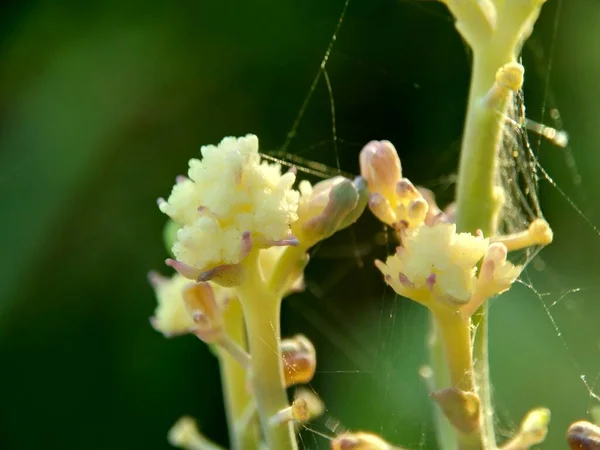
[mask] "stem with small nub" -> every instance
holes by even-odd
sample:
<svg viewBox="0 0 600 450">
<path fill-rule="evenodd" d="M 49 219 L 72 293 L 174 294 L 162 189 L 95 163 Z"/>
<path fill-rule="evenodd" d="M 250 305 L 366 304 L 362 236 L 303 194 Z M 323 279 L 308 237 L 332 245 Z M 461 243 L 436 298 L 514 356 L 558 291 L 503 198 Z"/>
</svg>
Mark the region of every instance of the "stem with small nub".
<svg viewBox="0 0 600 450">
<path fill-rule="evenodd" d="M 248 341 L 251 358 L 251 382 L 262 430 L 268 449 L 287 450 L 297 450 L 297 444 L 292 423 L 281 423 L 271 420 L 279 411 L 289 407 L 284 381 L 283 364 L 280 347 L 280 317 L 281 295 L 275 295 L 267 286 L 262 276 L 258 262 L 258 250 L 252 250 L 243 261 L 244 271 L 244 278 L 242 284 L 236 288 L 244 313 L 246 324 Z"/>
<path fill-rule="evenodd" d="M 235 358 L 231 351 L 239 353 L 245 349 L 246 343 L 244 320 L 241 303 L 234 297 L 229 303 L 224 313 L 224 325 L 227 338 L 226 346 L 230 349 L 218 348 L 218 357 L 220 365 L 221 379 L 230 439 L 231 450 L 256 450 L 259 438 L 258 429 L 250 424 L 240 429 L 238 424 L 251 400 L 247 387 L 247 368 L 240 364 L 244 357 Z"/>
</svg>

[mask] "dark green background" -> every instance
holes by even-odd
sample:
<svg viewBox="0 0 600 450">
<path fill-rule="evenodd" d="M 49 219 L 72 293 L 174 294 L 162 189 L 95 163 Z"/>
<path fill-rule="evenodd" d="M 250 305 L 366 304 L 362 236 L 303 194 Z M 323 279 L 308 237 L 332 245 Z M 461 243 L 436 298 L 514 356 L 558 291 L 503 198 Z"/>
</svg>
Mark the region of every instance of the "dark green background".
<svg viewBox="0 0 600 450">
<path fill-rule="evenodd" d="M 0 449 L 165 449 L 167 429 L 182 413 L 195 415 L 206 433 L 222 444 L 227 443 L 216 363 L 209 351 L 191 337 L 166 340 L 148 326 L 155 302 L 145 277 L 148 270 L 162 268 L 166 254 L 160 237 L 165 217 L 158 212 L 154 199 L 167 195 L 173 182 L 202 144 L 216 143 L 226 135 L 258 134 L 264 153 L 280 150 L 309 91 L 342 10 L 343 1 L 106 1 L 5 1 L 0 10 L 0 249 Z M 500 434 L 507 437 L 530 406 L 547 405 L 553 410 L 551 434 L 543 449 L 561 449 L 567 423 L 586 416 L 593 401 L 579 377 L 584 373 L 593 388 L 600 370 L 599 237 L 592 224 L 598 224 L 600 120 L 600 3 L 593 0 L 548 0 L 533 38 L 524 51 L 528 117 L 554 126 L 547 109 L 557 107 L 572 142 L 567 151 L 532 138 L 532 146 L 559 187 L 582 209 L 589 225 L 551 183 L 542 180 L 540 198 L 546 216 L 556 232 L 556 241 L 526 273 L 542 296 L 521 285 L 492 305 L 492 366 Z M 392 139 L 400 152 L 406 175 L 450 200 L 452 189 L 444 179 L 456 170 L 471 60 L 443 6 L 429 1 L 352 0 L 327 65 L 335 103 L 340 169 L 357 174 L 357 153 L 371 139 Z M 386 255 L 385 233 L 367 212 L 357 226 L 318 248 L 307 273 L 308 292 L 289 298 L 284 307 L 284 333 L 303 332 L 317 344 L 320 368 L 313 385 L 327 402 L 327 416 L 313 427 L 327 433 L 339 421 L 338 429 L 368 429 L 408 447 L 434 449 L 428 398 L 415 371 L 424 360 L 425 311 L 405 300 L 395 300 L 374 269 L 371 260 Z M 336 168 L 328 91 L 321 78 L 287 151 Z M 308 448 L 327 448 L 327 441 L 309 432 L 302 434 Z M 544 307 L 561 300 L 549 310 L 563 335 L 559 337 Z M 576 171 L 567 165 L 571 154 L 578 163 Z M 582 290 L 561 297 L 571 287 Z"/>
</svg>

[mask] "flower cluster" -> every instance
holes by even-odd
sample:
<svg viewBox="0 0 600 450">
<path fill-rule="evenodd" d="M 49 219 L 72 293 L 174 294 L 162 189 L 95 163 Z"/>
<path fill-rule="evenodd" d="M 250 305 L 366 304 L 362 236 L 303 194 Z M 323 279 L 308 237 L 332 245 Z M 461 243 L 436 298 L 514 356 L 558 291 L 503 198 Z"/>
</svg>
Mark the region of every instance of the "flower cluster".
<svg viewBox="0 0 600 450">
<path fill-rule="evenodd" d="M 212 282 L 202 283 L 195 283 L 176 272 L 170 279 L 152 271 L 149 275 L 149 280 L 155 291 L 158 304 L 151 322 L 154 328 L 165 336 L 170 337 L 190 333 L 202 334 L 198 321 L 198 312 L 203 313 L 205 317 L 212 318 L 213 323 L 220 321 L 219 312 L 225 308 L 230 299 L 236 295 L 234 289 L 224 287 Z M 261 251 L 259 258 L 259 266 L 264 277 L 270 279 L 276 264 L 284 249 L 280 247 L 272 247 Z M 303 273 L 291 275 L 289 285 L 285 286 L 284 295 L 303 289 Z M 208 286 L 210 290 L 198 288 L 194 286 Z M 196 320 L 193 319 L 196 313 Z M 198 303 L 202 299 L 206 300 Z M 218 305 L 218 309 L 213 306 Z"/>
<path fill-rule="evenodd" d="M 375 216 L 384 223 L 398 230 L 417 227 L 422 224 L 426 217 L 428 208 L 427 202 L 411 182 L 406 178 L 402 178 L 401 164 L 394 146 L 388 141 L 371 141 L 362 150 L 360 156 L 361 175 L 367 182 L 371 193 L 369 197 L 369 207 Z"/>
<path fill-rule="evenodd" d="M 213 283 L 195 283 L 177 273 L 170 278 L 164 277 L 152 271 L 149 276 L 150 282 L 154 288 L 158 303 L 155 313 L 151 320 L 152 326 L 166 337 L 171 337 L 189 333 L 195 333 L 204 340 L 211 341 L 215 333 L 221 331 L 222 325 L 221 314 L 234 294 L 232 290 Z"/>
<path fill-rule="evenodd" d="M 252 246 L 264 247 L 294 243 L 289 226 L 298 218 L 297 213 L 299 193 L 291 188 L 296 178 L 292 170 L 282 175 L 280 165 L 261 162 L 258 150 L 258 138 L 252 134 L 241 138 L 225 137 L 218 146 L 205 146 L 201 148 L 202 160 L 190 159 L 188 177 L 179 177 L 167 201 L 159 199 L 159 208 L 180 226 L 172 250 L 177 260 L 170 265 L 188 278 L 197 279 L 204 273 L 217 267 L 239 264 Z"/>
<path fill-rule="evenodd" d="M 361 171 L 368 182 L 371 192 L 369 206 L 376 216 L 399 232 L 401 243 L 394 255 L 388 257 L 385 263 L 376 260 L 376 266 L 384 274 L 386 282 L 399 294 L 432 308 L 442 304 L 452 304 L 466 315 L 470 315 L 487 299 L 508 289 L 523 269 L 507 261 L 507 247 L 501 242 L 492 242 L 480 234 L 457 233 L 455 225 L 444 212 L 440 211 L 429 192 L 417 190 L 408 179 L 402 177 L 401 167 L 397 153 L 391 143 L 372 141 L 361 151 Z"/>
</svg>

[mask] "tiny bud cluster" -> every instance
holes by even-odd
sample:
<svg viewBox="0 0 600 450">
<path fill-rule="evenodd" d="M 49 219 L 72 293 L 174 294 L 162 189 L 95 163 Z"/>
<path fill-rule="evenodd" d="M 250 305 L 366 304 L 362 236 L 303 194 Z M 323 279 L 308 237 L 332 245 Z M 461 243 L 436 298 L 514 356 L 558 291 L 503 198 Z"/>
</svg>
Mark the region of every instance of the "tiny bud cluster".
<svg viewBox="0 0 600 450">
<path fill-rule="evenodd" d="M 402 178 L 401 164 L 395 148 L 389 141 L 371 141 L 362 150 L 360 156 L 361 174 L 368 184 L 370 192 L 368 206 L 375 216 L 384 223 L 398 230 L 418 227 L 424 222 L 428 211 L 427 202 L 411 182 L 406 178 Z"/>
<path fill-rule="evenodd" d="M 507 290 L 523 269 L 507 261 L 507 248 L 502 242 L 492 242 L 480 234 L 458 233 L 449 216 L 438 208 L 430 191 L 416 188 L 407 178 L 402 178 L 399 159 L 391 143 L 373 141 L 361 151 L 361 171 L 369 184 L 370 190 L 369 207 L 378 218 L 398 231 L 401 239 L 401 244 L 394 255 L 388 257 L 385 263 L 376 260 L 376 265 L 384 275 L 387 283 L 399 294 L 432 308 L 441 304 L 452 305 L 456 308 L 462 307 L 465 314 L 470 315 L 488 298 Z M 481 270 L 477 267 L 481 261 Z"/>
</svg>

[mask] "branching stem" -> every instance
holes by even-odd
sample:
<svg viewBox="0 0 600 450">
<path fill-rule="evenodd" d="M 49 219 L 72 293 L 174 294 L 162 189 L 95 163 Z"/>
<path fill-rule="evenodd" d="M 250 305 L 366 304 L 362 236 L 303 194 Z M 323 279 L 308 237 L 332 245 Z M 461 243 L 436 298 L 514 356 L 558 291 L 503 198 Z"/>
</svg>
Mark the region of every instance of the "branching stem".
<svg viewBox="0 0 600 450">
<path fill-rule="evenodd" d="M 246 323 L 249 347 L 251 358 L 251 378 L 253 391 L 264 436 L 268 449 L 287 450 L 296 450 L 297 446 L 293 424 L 289 423 L 272 423 L 271 418 L 289 405 L 284 383 L 283 364 L 280 349 L 280 316 L 281 296 L 275 295 L 266 285 L 262 277 L 258 263 L 258 250 L 253 250 L 244 260 L 244 280 L 237 290 L 243 309 Z"/>
<path fill-rule="evenodd" d="M 258 445 L 258 428 L 254 429 L 251 425 L 241 428 L 236 426 L 251 400 L 246 386 L 247 378 L 247 371 L 232 354 L 221 347 L 218 352 L 226 413 L 230 438 L 230 445 L 233 450 L 255 450 Z M 242 352 L 246 345 L 244 321 L 241 305 L 237 299 L 232 299 L 224 313 L 225 329 L 229 342 L 233 348 Z"/>
</svg>

